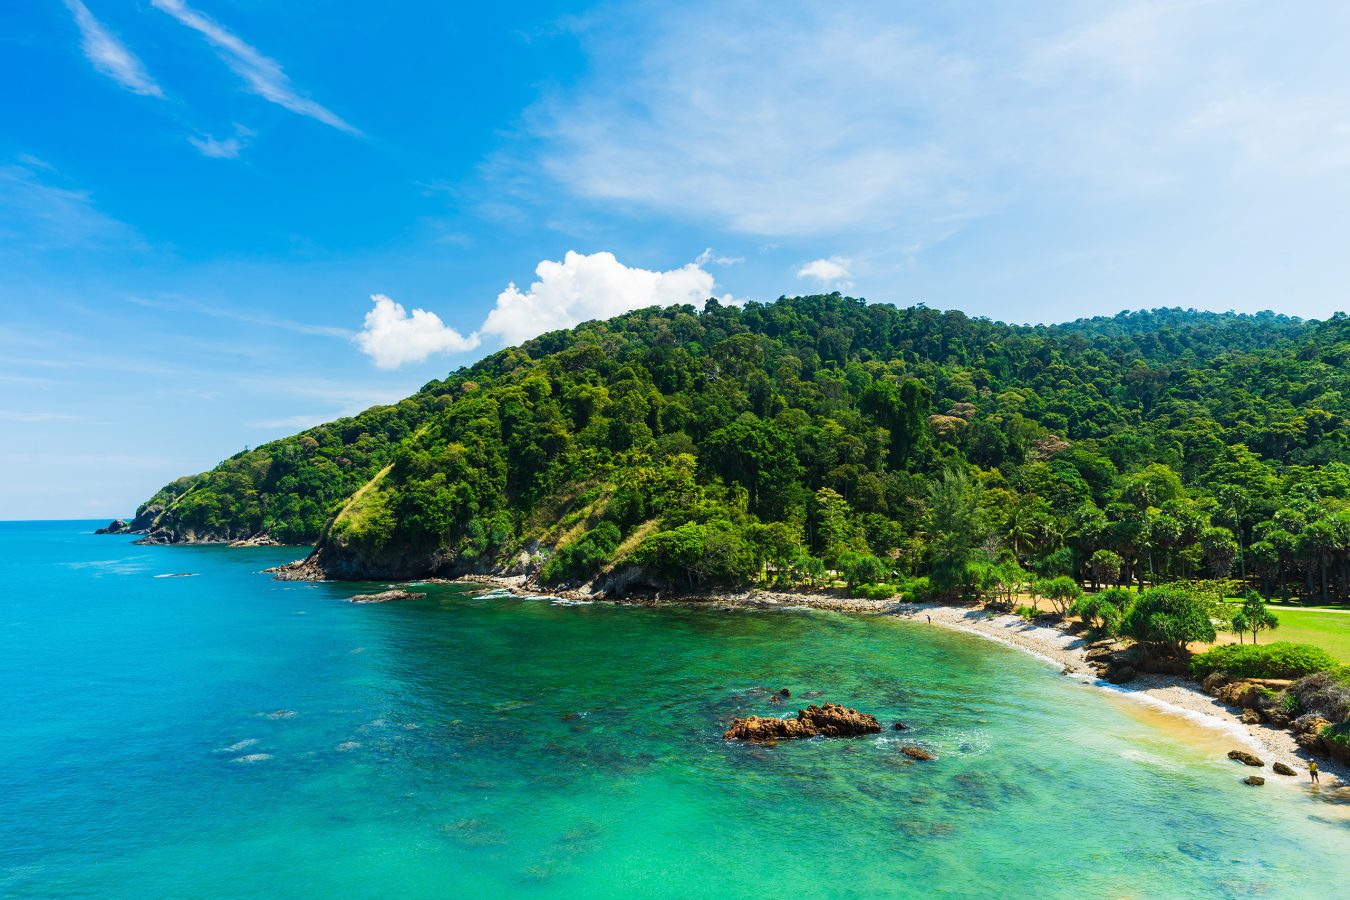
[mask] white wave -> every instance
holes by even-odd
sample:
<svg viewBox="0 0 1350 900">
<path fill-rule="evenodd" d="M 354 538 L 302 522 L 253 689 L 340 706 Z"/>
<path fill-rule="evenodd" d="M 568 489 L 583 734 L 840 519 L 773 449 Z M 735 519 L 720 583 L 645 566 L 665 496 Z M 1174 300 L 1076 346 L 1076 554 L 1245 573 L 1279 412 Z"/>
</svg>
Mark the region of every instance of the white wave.
<svg viewBox="0 0 1350 900">
<path fill-rule="evenodd" d="M 221 753 L 236 753 L 248 747 L 258 743 L 258 739 L 247 739 L 238 742 L 227 747 L 217 748 L 214 752 Z"/>
</svg>

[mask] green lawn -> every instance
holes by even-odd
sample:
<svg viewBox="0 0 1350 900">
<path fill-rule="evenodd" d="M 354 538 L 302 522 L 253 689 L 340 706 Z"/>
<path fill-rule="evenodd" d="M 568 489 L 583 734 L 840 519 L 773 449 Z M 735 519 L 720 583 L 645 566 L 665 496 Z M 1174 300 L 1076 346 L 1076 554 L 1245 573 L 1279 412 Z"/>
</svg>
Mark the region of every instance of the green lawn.
<svg viewBox="0 0 1350 900">
<path fill-rule="evenodd" d="M 1262 632 L 1259 638 L 1260 643 L 1284 641 L 1312 644 L 1321 647 L 1345 663 L 1350 664 L 1350 612 L 1346 612 L 1271 605 L 1270 609 L 1281 620 L 1278 630 Z M 1233 635 L 1222 635 L 1220 641 L 1224 643 L 1237 642 Z M 1250 634 L 1243 639 L 1250 642 Z"/>
</svg>

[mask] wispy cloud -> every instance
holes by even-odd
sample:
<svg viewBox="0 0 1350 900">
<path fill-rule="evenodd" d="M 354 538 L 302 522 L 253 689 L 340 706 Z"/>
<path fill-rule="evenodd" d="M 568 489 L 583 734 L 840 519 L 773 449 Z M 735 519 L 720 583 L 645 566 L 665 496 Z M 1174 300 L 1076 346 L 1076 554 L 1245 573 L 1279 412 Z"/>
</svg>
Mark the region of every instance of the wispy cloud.
<svg viewBox="0 0 1350 900">
<path fill-rule="evenodd" d="M 264 315 L 245 310 L 217 307 L 185 297 L 173 297 L 165 299 L 150 299 L 142 297 L 131 297 L 129 302 L 142 307 L 174 312 L 188 312 L 205 316 L 288 331 L 300 334 L 339 338 L 350 338 L 354 333 L 349 329 L 301 322 Z"/>
<path fill-rule="evenodd" d="M 249 428 L 269 429 L 281 429 L 289 431 L 305 430 L 333 420 L 333 414 L 303 414 L 263 420 L 246 423 Z"/>
<path fill-rule="evenodd" d="M 712 247 L 707 247 L 695 260 L 695 264 L 699 266 L 703 266 L 710 263 L 720 266 L 732 266 L 745 262 L 745 257 L 732 257 L 716 254 Z"/>
<path fill-rule="evenodd" d="M 47 164 L 29 158 L 24 162 L 0 166 L 0 243 L 11 248 L 42 249 L 138 244 L 139 240 L 130 227 L 100 211 L 88 191 L 61 184 L 60 175 Z"/>
<path fill-rule="evenodd" d="M 131 92 L 146 96 L 163 97 L 163 91 L 148 73 L 140 60 L 100 22 L 92 14 L 81 0 L 65 0 L 66 5 L 71 12 L 81 33 L 81 46 L 84 53 L 96 69 L 109 77 Z"/>
<path fill-rule="evenodd" d="M 193 9 L 181 0 L 152 0 L 152 5 L 201 35 L 215 49 L 222 59 L 248 86 L 251 91 L 269 101 L 300 115 L 306 116 L 350 134 L 359 135 L 360 131 L 323 106 L 297 92 L 279 63 L 263 54 L 209 17 Z"/>
<path fill-rule="evenodd" d="M 15 423 L 67 422 L 80 421 L 81 417 L 73 415 L 47 411 L 26 411 L 0 410 L 0 421 Z"/>
<path fill-rule="evenodd" d="M 591 61 L 589 77 L 542 100 L 526 118 L 546 169 L 567 191 L 595 201 L 725 226 L 740 233 L 792 239 L 866 233 L 887 247 L 925 248 L 962 231 L 969 223 L 1054 193 L 1071 212 L 1093 215 L 1104 196 L 1130 203 L 1147 193 L 1194 210 L 1200 203 L 1222 208 L 1247 195 L 1259 217 L 1259 194 L 1280 192 L 1276 178 L 1302 183 L 1335 174 L 1338 191 L 1350 189 L 1350 96 L 1340 89 L 1348 69 L 1333 37 L 1350 25 L 1350 6 L 1319 1 L 1300 13 L 1281 5 L 1205 0 L 1129 0 L 1125 2 L 1052 2 L 959 18 L 931 5 L 898 10 L 891 2 L 808 3 L 783 0 L 769 16 L 758 2 L 683 3 L 677 12 L 591 17 L 576 28 Z"/>
<path fill-rule="evenodd" d="M 231 159 L 239 157 L 242 142 L 237 138 L 218 139 L 207 135 L 201 137 L 189 136 L 188 141 L 204 156 L 210 158 L 224 158 Z"/>
</svg>

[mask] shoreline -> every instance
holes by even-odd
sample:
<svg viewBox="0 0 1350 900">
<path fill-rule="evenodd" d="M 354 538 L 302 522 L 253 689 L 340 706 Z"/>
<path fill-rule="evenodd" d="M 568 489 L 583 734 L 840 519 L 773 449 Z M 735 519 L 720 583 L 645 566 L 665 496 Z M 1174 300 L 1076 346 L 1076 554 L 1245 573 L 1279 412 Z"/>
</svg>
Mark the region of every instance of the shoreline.
<svg viewBox="0 0 1350 900">
<path fill-rule="evenodd" d="M 1245 724 L 1238 713 L 1201 691 L 1198 685 L 1178 676 L 1142 674 L 1128 684 L 1114 685 L 1097 678 L 1086 660 L 1085 640 L 1054 627 L 1027 623 L 1015 615 L 989 612 L 983 609 L 850 598 L 831 595 L 763 591 L 697 596 L 601 598 L 574 591 L 545 592 L 528 585 L 526 576 L 467 576 L 454 583 L 474 584 L 523 596 L 578 601 L 600 601 L 623 605 L 653 607 L 679 606 L 699 608 L 784 610 L 815 609 L 858 615 L 889 615 L 931 625 L 980 637 L 1033 656 L 1081 682 L 1164 713 L 1189 726 L 1213 734 L 1223 732 L 1244 748 L 1256 751 L 1265 764 L 1259 771 L 1270 784 L 1309 787 L 1307 763 L 1316 758 L 1321 775 L 1321 790 L 1342 790 L 1350 785 L 1350 768 L 1331 759 L 1312 757 L 1299 747 L 1290 732 L 1263 724 Z M 1294 777 L 1275 775 L 1269 767 L 1281 761 L 1299 773 Z"/>
</svg>

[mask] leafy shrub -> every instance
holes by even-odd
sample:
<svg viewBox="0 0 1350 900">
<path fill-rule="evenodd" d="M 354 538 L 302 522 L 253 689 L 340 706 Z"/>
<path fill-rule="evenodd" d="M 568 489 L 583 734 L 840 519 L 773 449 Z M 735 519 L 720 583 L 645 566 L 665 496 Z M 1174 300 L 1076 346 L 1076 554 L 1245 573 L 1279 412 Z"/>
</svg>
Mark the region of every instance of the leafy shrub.
<svg viewBox="0 0 1350 900">
<path fill-rule="evenodd" d="M 892 598 L 899 592 L 896 585 L 887 583 L 869 583 L 854 586 L 850 591 L 851 596 L 858 598 L 877 600 L 886 600 Z"/>
<path fill-rule="evenodd" d="M 1020 605 L 1015 609 L 1015 614 L 1028 622 L 1032 621 L 1041 613 L 1036 607 L 1032 606 Z"/>
<path fill-rule="evenodd" d="M 906 602 L 926 602 L 934 598 L 934 591 L 927 576 L 904 579 L 897 587 L 901 599 Z"/>
<path fill-rule="evenodd" d="M 857 586 L 880 584 L 893 574 L 893 567 L 889 562 L 871 554 L 850 553 L 843 554 L 840 558 L 838 565 L 850 588 Z"/>
<path fill-rule="evenodd" d="M 1337 667 L 1337 661 L 1322 649 L 1312 645 L 1287 642 L 1278 642 L 1264 645 L 1240 644 L 1218 646 L 1193 658 L 1191 662 L 1191 672 L 1200 679 L 1215 671 L 1223 672 L 1233 677 L 1250 678 L 1299 678 Z"/>
<path fill-rule="evenodd" d="M 1073 603 L 1072 612 L 1099 633 L 1109 635 L 1118 635 L 1121 626 L 1132 605 L 1135 595 L 1128 591 L 1120 588 L 1113 588 L 1095 593 L 1082 595 Z"/>
</svg>

